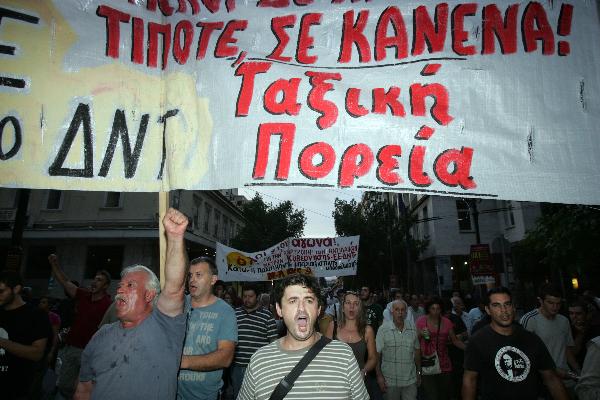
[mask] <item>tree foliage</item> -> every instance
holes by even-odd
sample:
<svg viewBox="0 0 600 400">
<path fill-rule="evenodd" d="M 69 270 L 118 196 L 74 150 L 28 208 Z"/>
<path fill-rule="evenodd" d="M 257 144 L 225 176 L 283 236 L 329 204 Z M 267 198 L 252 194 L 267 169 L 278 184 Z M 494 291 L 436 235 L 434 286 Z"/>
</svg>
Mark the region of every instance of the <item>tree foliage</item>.
<svg viewBox="0 0 600 400">
<path fill-rule="evenodd" d="M 289 237 L 302 237 L 306 220 L 303 210 L 295 209 L 291 201 L 285 201 L 275 205 L 271 203 L 265 203 L 258 193 L 251 200 L 242 206 L 242 210 L 247 222 L 235 238 L 232 239 L 232 246 L 238 249 L 249 252 L 254 252 L 266 249 L 284 240 Z"/>
<path fill-rule="evenodd" d="M 333 215 L 335 222 L 336 233 L 341 236 L 360 235 L 358 283 L 372 284 L 380 287 L 383 283 L 387 286 L 388 278 L 392 271 L 400 276 L 402 281 L 406 282 L 407 261 L 406 252 L 408 247 L 412 261 L 416 260 L 417 255 L 426 248 L 427 242 L 414 239 L 409 235 L 407 241 L 406 236 L 409 227 L 416 221 L 410 216 L 398 216 L 398 210 L 393 209 L 388 202 L 379 200 L 378 192 L 366 192 L 360 204 L 355 200 L 347 201 L 336 198 Z"/>
<path fill-rule="evenodd" d="M 565 273 L 572 277 L 577 276 L 590 282 L 599 278 L 598 260 L 600 259 L 600 212 L 599 208 L 577 205 L 551 204 L 544 204 L 543 212 L 534 229 L 529 231 L 519 247 L 518 255 L 522 261 L 519 270 L 522 278 L 535 280 L 540 277 L 554 278 L 547 273 Z"/>
</svg>

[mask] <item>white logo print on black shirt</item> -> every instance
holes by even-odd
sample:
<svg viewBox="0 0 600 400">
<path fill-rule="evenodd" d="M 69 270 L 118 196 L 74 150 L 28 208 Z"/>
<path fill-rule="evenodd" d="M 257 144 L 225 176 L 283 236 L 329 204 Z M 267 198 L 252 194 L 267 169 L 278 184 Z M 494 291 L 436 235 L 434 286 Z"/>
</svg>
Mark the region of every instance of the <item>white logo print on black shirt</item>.
<svg viewBox="0 0 600 400">
<path fill-rule="evenodd" d="M 512 346 L 504 346 L 497 351 L 495 358 L 495 366 L 497 371 L 502 378 L 511 382 L 520 382 L 526 379 L 529 374 L 531 365 L 529 358 L 520 350 Z"/>
</svg>

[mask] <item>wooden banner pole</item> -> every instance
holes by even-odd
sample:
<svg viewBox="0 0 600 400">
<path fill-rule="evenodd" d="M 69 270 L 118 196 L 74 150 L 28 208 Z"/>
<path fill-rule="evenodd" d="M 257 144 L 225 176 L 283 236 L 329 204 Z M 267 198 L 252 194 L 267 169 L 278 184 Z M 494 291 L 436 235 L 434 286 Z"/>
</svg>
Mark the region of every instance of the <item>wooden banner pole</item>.
<svg viewBox="0 0 600 400">
<path fill-rule="evenodd" d="M 164 229 L 162 222 L 168 208 L 169 202 L 169 192 L 159 192 L 158 197 L 159 195 L 159 243 L 160 275 L 161 289 L 164 285 L 165 277 L 165 270 L 166 248 L 166 241 Z"/>
</svg>

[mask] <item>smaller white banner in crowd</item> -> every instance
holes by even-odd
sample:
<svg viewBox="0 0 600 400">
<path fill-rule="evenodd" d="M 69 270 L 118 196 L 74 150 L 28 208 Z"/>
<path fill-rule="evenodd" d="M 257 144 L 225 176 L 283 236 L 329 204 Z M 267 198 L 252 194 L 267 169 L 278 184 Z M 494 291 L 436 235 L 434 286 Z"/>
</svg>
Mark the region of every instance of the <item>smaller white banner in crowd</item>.
<svg viewBox="0 0 600 400">
<path fill-rule="evenodd" d="M 286 276 L 296 274 L 303 274 L 320 277 L 355 275 L 357 270 L 359 242 L 360 236 L 351 236 L 349 237 L 321 238 L 289 238 L 265 250 L 252 253 L 245 252 L 217 243 L 216 252 L 216 262 L 220 279 L 224 281 L 263 281 L 280 279 Z"/>
</svg>

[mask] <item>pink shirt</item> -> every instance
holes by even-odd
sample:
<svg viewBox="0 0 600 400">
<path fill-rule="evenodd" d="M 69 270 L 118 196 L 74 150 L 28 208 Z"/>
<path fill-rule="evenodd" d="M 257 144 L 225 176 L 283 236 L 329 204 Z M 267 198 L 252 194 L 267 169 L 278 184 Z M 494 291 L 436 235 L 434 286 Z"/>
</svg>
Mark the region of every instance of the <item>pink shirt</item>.
<svg viewBox="0 0 600 400">
<path fill-rule="evenodd" d="M 49 320 L 51 325 L 54 326 L 60 327 L 61 323 L 61 320 L 59 315 L 51 311 L 48 312 Z"/>
<path fill-rule="evenodd" d="M 427 341 L 421 337 L 420 342 L 421 350 L 422 354 L 427 356 L 436 351 L 436 341 L 439 340 L 437 348 L 437 352 L 440 364 L 440 368 L 442 372 L 452 372 L 452 365 L 448 353 L 447 345 L 449 340 L 449 332 L 454 328 L 453 323 L 448 319 L 442 316 L 442 323 L 439 332 L 439 339 L 437 330 L 432 326 L 428 326 L 427 321 L 427 315 L 419 317 L 416 322 L 416 328 L 420 333 L 426 326 L 430 333 L 430 340 Z"/>
</svg>

